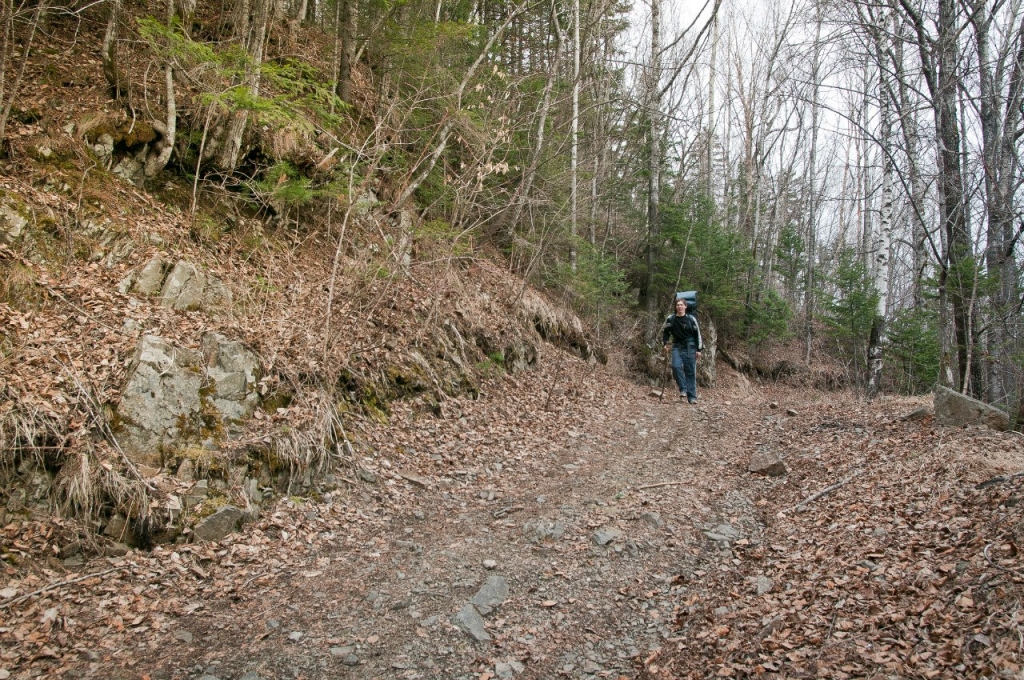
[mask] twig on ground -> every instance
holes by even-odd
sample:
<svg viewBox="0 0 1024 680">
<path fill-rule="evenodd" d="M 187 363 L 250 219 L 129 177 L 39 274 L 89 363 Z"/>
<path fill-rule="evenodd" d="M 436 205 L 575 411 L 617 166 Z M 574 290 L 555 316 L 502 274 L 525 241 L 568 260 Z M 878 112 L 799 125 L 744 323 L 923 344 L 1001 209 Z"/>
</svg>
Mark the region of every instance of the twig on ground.
<svg viewBox="0 0 1024 680">
<path fill-rule="evenodd" d="M 1013 574 L 1020 574 L 1021 570 L 1004 567 L 993 561 L 989 555 L 989 549 L 994 545 L 990 543 L 986 545 L 983 551 L 983 555 L 990 565 L 1005 572 Z"/>
<path fill-rule="evenodd" d="M 677 485 L 687 483 L 683 480 L 677 480 L 679 481 L 674 481 L 651 484 L 641 486 L 636 488 L 637 491 L 661 487 Z"/>
<path fill-rule="evenodd" d="M 1001 475 L 982 482 L 976 485 L 975 488 L 979 490 L 996 484 L 1012 480 L 1024 476 L 1024 471 L 1019 472 L 1007 475 Z"/>
<path fill-rule="evenodd" d="M 787 510 L 783 510 L 779 512 L 780 516 L 790 512 L 802 512 L 805 507 L 811 503 L 829 494 L 850 482 L 853 479 L 861 474 L 862 470 L 857 470 L 838 482 L 825 488 L 820 491 L 813 494 L 795 506 Z"/>
<path fill-rule="evenodd" d="M 35 596 L 54 589 L 93 578 L 103 576 L 110 573 L 128 568 L 129 564 L 116 567 L 98 572 L 92 573 L 71 579 L 54 583 L 32 592 L 21 596 L 16 597 L 0 604 L 0 610 L 2 610 L 19 603 L 27 600 Z"/>
</svg>

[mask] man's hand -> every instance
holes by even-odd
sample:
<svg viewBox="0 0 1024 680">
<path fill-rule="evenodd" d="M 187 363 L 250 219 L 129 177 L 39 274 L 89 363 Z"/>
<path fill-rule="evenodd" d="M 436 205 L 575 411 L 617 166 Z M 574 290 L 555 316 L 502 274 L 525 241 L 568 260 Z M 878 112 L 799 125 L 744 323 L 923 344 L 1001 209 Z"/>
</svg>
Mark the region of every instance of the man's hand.
<svg viewBox="0 0 1024 680">
<path fill-rule="evenodd" d="M 667 353 L 671 351 L 671 343 L 666 343 L 664 346 L 664 351 Z"/>
</svg>

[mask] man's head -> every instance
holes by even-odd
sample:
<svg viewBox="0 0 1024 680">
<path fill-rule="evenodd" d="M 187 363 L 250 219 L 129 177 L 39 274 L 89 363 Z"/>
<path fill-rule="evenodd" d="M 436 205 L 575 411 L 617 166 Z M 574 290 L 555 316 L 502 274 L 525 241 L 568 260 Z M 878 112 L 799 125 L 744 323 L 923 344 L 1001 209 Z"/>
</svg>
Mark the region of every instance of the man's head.
<svg viewBox="0 0 1024 680">
<path fill-rule="evenodd" d="M 675 302 L 675 311 L 676 315 L 681 316 L 686 314 L 687 306 L 686 300 L 683 298 L 677 298 Z"/>
</svg>

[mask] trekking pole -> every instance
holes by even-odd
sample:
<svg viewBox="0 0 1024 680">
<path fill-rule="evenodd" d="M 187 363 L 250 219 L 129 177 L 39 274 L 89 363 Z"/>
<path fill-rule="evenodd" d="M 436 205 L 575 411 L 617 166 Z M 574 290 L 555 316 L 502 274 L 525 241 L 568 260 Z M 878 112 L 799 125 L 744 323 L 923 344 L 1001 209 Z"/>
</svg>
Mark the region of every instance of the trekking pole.
<svg viewBox="0 0 1024 680">
<path fill-rule="evenodd" d="M 662 402 L 664 401 L 664 394 L 666 387 L 668 374 L 669 358 L 669 354 L 663 351 L 664 359 L 664 369 L 662 373 L 662 377 L 660 394 L 659 401 Z"/>
</svg>

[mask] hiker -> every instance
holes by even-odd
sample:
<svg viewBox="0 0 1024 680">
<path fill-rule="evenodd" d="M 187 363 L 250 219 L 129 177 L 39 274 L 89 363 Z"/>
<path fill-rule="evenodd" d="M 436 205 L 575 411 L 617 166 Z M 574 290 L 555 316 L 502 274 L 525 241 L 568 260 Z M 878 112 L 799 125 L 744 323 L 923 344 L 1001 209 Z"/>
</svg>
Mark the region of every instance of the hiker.
<svg viewBox="0 0 1024 680">
<path fill-rule="evenodd" d="M 697 403 L 696 384 L 696 363 L 703 349 L 703 345 L 698 323 L 695 316 L 687 313 L 687 301 L 683 298 L 677 298 L 675 302 L 675 313 L 668 316 L 663 327 L 662 337 L 665 353 L 671 352 L 673 376 L 680 391 L 680 399 L 686 398 L 689 404 Z"/>
</svg>

